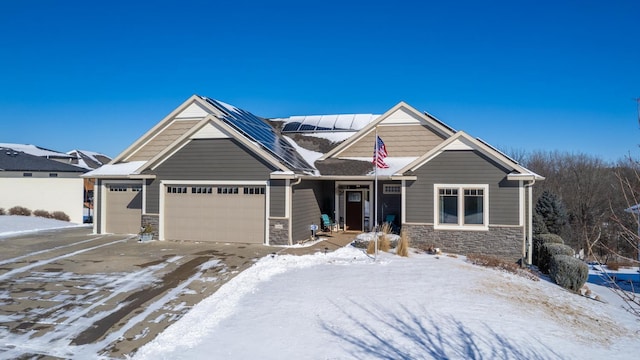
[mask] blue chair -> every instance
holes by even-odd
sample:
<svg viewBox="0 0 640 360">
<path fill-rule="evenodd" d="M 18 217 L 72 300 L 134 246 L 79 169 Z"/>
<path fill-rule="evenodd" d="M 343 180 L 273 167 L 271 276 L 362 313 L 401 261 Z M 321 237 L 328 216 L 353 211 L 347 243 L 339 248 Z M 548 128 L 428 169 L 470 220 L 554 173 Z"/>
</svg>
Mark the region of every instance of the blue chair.
<svg viewBox="0 0 640 360">
<path fill-rule="evenodd" d="M 331 233 L 335 225 L 335 223 L 332 219 L 331 220 L 327 214 L 321 214 L 322 223 L 323 227 L 323 231 L 327 231 L 327 227 Z"/>
<path fill-rule="evenodd" d="M 395 225 L 396 215 L 394 214 L 387 214 L 385 217 L 384 223 L 386 223 L 390 224 L 391 229 L 393 233 L 397 232 L 398 228 L 396 224 Z"/>
</svg>

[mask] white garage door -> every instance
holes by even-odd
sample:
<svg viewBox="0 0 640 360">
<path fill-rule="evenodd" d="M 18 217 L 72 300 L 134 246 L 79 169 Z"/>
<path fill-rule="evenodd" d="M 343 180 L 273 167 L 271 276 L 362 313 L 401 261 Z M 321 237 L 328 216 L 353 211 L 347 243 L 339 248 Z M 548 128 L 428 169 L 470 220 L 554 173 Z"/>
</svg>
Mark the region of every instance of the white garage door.
<svg viewBox="0 0 640 360">
<path fill-rule="evenodd" d="M 106 203 L 105 232 L 110 233 L 136 234 L 140 231 L 142 207 L 142 193 L 140 184 L 106 184 Z"/>
<path fill-rule="evenodd" d="M 249 243 L 264 243 L 265 229 L 265 186 L 186 186 L 166 186 L 164 190 L 165 194 L 164 219 L 164 239 L 169 240 L 182 240 Z"/>
</svg>

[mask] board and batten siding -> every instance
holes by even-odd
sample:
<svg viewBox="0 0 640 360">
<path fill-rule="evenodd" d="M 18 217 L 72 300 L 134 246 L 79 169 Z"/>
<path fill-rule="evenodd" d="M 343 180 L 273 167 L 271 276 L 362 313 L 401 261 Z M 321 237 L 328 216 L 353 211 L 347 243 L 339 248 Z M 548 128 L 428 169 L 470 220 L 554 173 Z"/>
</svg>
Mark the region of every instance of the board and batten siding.
<svg viewBox="0 0 640 360">
<path fill-rule="evenodd" d="M 159 153 L 194 126 L 198 123 L 199 120 L 175 120 L 163 129 L 135 152 L 126 159 L 128 161 L 138 161 L 149 160 Z"/>
<path fill-rule="evenodd" d="M 434 224 L 434 184 L 489 184 L 489 225 L 519 225 L 519 181 L 507 181 L 507 176 L 510 171 L 476 151 L 466 150 L 446 151 L 428 162 L 414 172 L 417 177 L 416 181 L 407 181 L 406 196 L 406 222 L 411 223 L 421 223 Z"/>
<path fill-rule="evenodd" d="M 233 139 L 194 139 L 155 169 L 156 177 L 147 187 L 146 214 L 159 214 L 159 185 L 161 180 L 187 180 L 210 181 L 266 181 L 275 167 L 243 147 L 239 142 Z"/>
<path fill-rule="evenodd" d="M 384 142 L 387 150 L 390 156 L 398 157 L 413 156 L 421 156 L 441 143 L 444 139 L 425 126 L 416 124 L 417 125 L 387 125 L 378 127 L 378 135 Z M 371 157 L 375 142 L 375 132 L 372 131 L 338 154 L 339 157 Z"/>
<path fill-rule="evenodd" d="M 269 182 L 270 196 L 270 209 L 269 213 L 271 217 L 285 217 L 285 211 L 286 203 L 285 205 L 286 181 L 284 180 L 272 180 Z"/>
</svg>

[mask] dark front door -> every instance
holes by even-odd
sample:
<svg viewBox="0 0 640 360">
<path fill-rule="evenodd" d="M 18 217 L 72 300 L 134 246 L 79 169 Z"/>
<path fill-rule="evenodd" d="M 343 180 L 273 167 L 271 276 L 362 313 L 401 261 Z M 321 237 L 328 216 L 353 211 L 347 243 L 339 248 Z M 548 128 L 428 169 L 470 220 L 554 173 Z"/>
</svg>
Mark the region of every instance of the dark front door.
<svg viewBox="0 0 640 360">
<path fill-rule="evenodd" d="M 345 191 L 346 197 L 346 230 L 353 231 L 362 231 L 363 229 L 362 225 L 363 221 L 363 206 L 362 191 Z"/>
</svg>

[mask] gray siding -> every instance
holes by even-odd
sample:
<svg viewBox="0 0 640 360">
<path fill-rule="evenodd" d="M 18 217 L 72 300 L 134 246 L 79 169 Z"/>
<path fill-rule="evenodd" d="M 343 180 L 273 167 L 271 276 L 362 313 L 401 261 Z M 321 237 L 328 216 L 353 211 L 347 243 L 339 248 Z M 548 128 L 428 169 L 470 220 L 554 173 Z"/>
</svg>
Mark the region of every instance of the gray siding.
<svg viewBox="0 0 640 360">
<path fill-rule="evenodd" d="M 270 217 L 285 217 L 285 211 L 286 185 L 285 187 L 286 181 L 284 180 L 271 180 L 269 190 L 270 188 Z"/>
<path fill-rule="evenodd" d="M 292 207 L 292 239 L 294 243 L 302 240 L 309 239 L 311 233 L 309 227 L 312 224 L 321 225 L 321 214 L 325 213 L 333 218 L 334 185 L 334 181 L 302 181 L 300 184 L 293 186 Z"/>
<path fill-rule="evenodd" d="M 226 180 L 253 181 L 257 180 L 262 181 L 268 180 L 270 173 L 277 169 L 243 147 L 240 143 L 232 139 L 195 139 L 190 142 L 162 164 L 155 170 L 156 178 L 150 184 L 147 189 L 146 209 L 148 214 L 159 213 L 159 184 L 161 180 L 199 180 L 222 181 Z"/>
<path fill-rule="evenodd" d="M 519 182 L 505 179 L 510 170 L 503 167 L 476 151 L 446 151 L 430 161 L 416 171 L 417 180 L 407 182 L 406 205 L 407 210 L 406 219 L 408 223 L 433 223 L 433 211 L 434 203 L 433 194 L 434 184 L 438 183 L 463 184 L 489 184 L 489 225 L 519 225 Z"/>
</svg>

